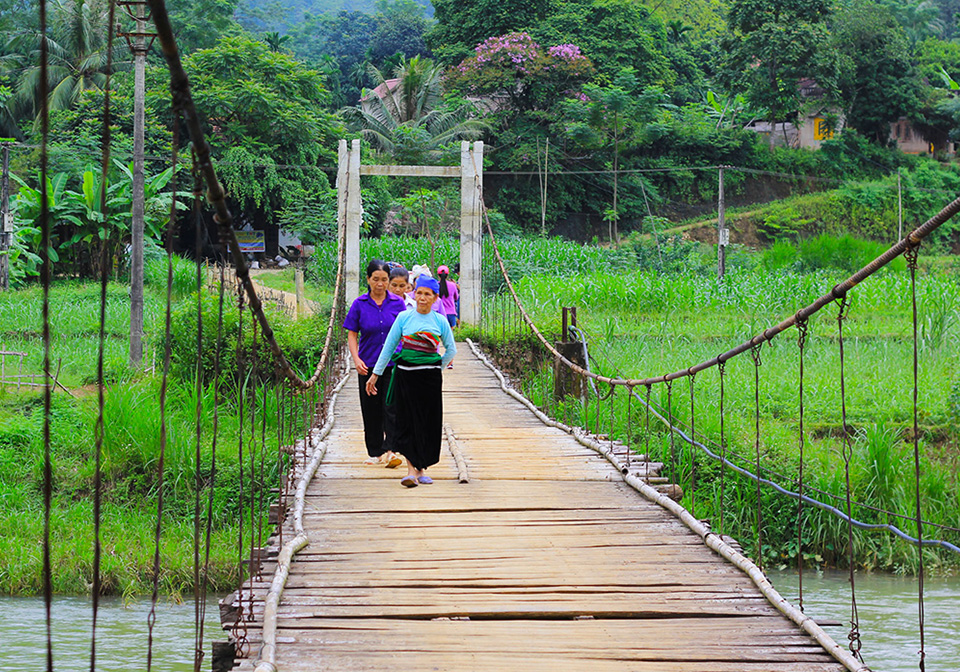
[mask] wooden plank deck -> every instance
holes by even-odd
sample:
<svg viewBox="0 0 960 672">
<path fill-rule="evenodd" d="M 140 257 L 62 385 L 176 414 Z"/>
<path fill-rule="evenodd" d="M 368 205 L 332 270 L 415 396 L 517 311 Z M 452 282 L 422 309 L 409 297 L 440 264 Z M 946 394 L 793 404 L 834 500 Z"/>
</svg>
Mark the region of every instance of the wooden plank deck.
<svg viewBox="0 0 960 672">
<path fill-rule="evenodd" d="M 452 370 L 445 371 L 445 421 L 454 431 L 469 469 L 470 483 L 460 484 L 452 455 L 445 450 L 439 465 L 429 471 L 436 483 L 407 490 L 398 483 L 404 471 L 365 465 L 355 377 L 339 397 L 325 459 L 308 490 L 304 526 L 311 543 L 296 557 L 278 612 L 277 668 L 282 672 L 376 670 L 499 670 L 709 672 L 838 672 L 844 669 L 812 639 L 770 605 L 747 576 L 705 547 L 681 522 L 628 487 L 608 462 L 564 433 L 546 426 L 500 389 L 496 378 L 463 346 Z M 259 645 L 260 594 L 249 633 L 254 659 Z M 270 582 L 274 566 L 268 562 L 257 588 L 261 594 Z M 252 670 L 252 661 L 244 660 L 239 669 Z"/>
</svg>

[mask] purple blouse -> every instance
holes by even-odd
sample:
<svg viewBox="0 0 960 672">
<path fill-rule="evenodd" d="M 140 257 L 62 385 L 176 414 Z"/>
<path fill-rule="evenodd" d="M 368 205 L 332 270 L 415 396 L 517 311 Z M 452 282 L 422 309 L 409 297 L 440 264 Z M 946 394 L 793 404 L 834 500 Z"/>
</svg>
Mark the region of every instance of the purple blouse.
<svg viewBox="0 0 960 672">
<path fill-rule="evenodd" d="M 353 303 L 345 318 L 343 326 L 346 330 L 357 332 L 359 336 L 358 356 L 371 370 L 378 359 L 387 335 L 397 316 L 405 310 L 405 302 L 388 291 L 384 300 L 380 306 L 366 293 L 358 297 Z"/>
</svg>

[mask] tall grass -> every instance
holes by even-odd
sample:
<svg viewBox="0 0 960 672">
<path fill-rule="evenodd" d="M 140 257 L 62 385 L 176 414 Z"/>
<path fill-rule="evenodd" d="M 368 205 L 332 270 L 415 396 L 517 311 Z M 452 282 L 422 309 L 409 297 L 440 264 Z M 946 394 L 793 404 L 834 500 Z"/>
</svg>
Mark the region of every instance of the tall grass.
<svg viewBox="0 0 960 672">
<path fill-rule="evenodd" d="M 700 275 L 643 271 L 578 275 L 530 275 L 519 280 L 518 291 L 539 327 L 558 339 L 562 305 L 577 305 L 579 326 L 587 333 L 595 372 L 639 378 L 681 370 L 724 352 L 826 293 L 838 281 L 834 271 L 768 273 L 759 269 L 730 273 L 724 281 Z M 854 506 L 854 516 L 868 522 L 890 522 L 915 535 L 914 504 L 912 425 L 912 353 L 909 278 L 894 269 L 869 279 L 851 292 L 852 306 L 844 328 L 847 423 L 853 430 L 852 497 L 866 506 Z M 921 334 L 920 391 L 923 516 L 931 522 L 960 528 L 955 392 L 960 386 L 960 335 L 956 320 L 958 275 L 949 269 L 920 275 L 917 288 L 922 319 L 936 324 Z M 845 495 L 836 307 L 828 307 L 812 320 L 805 355 L 805 482 L 827 494 L 815 496 L 842 509 Z M 655 422 L 649 433 L 651 455 L 667 465 L 665 474 L 686 489 L 684 504 L 719 528 L 723 511 L 722 531 L 739 538 L 748 554 L 757 555 L 756 484 L 727 470 L 721 500 L 718 462 L 677 439 L 671 456 L 669 435 Z M 763 348 L 760 370 L 760 441 L 762 474 L 794 490 L 799 469 L 797 424 L 799 362 L 795 330 L 790 330 Z M 800 552 L 810 564 L 845 564 L 847 548 L 846 525 L 835 516 L 806 506 L 803 543 L 797 544 L 796 504 L 766 487 L 761 493 L 764 544 L 759 552 L 767 563 L 793 563 Z M 552 369 L 515 358 L 512 372 L 530 397 L 557 417 L 624 440 L 640 453 L 648 441 L 638 402 L 632 402 L 630 428 L 624 391 L 600 405 L 598 426 L 596 401 L 552 401 Z M 747 355 L 726 364 L 724 430 L 730 459 L 751 469 L 755 458 L 753 363 Z M 860 566 L 910 572 L 917 566 L 917 549 L 884 533 L 855 532 L 856 563 Z M 719 379 L 715 368 L 698 374 L 695 386 L 697 439 L 717 447 L 720 438 Z M 501 300 L 487 299 L 483 337 L 498 352 L 510 352 L 503 342 L 530 345 L 531 341 Z M 681 424 L 690 425 L 689 380 L 673 383 L 673 414 Z M 960 565 L 952 554 L 929 551 L 929 566 L 944 568 Z M 960 540 L 956 532 L 928 527 L 924 536 Z M 667 406 L 666 387 L 658 384 L 651 395 L 662 408 Z M 690 493 L 691 461 L 697 465 L 696 492 Z"/>
<path fill-rule="evenodd" d="M 223 347 L 216 476 L 212 482 L 213 377 L 209 376 L 217 326 L 217 298 L 202 294 L 205 340 L 204 353 L 197 358 L 195 266 L 178 263 L 183 275 L 171 338 L 176 363 L 171 372 L 166 405 L 167 434 L 162 485 L 157 473 L 160 456 L 160 377 L 156 373 L 128 371 L 126 361 L 129 324 L 129 301 L 126 286 L 109 286 L 106 356 L 115 373 L 106 389 L 103 452 L 103 590 L 128 594 L 150 592 L 157 499 L 162 489 L 164 500 L 161 589 L 180 594 L 192 588 L 194 503 L 199 475 L 204 513 L 211 488 L 213 496 L 213 530 L 211 550 L 211 589 L 224 591 L 236 585 L 240 570 L 237 554 L 240 520 L 244 520 L 245 550 L 254 542 L 250 526 L 251 506 L 256 520 L 266 522 L 266 508 L 286 462 L 277 458 L 281 432 L 289 443 L 294 432 L 301 432 L 304 415 L 299 403 L 279 409 L 272 376 L 266 375 L 258 386 L 251 376 L 241 376 L 233 358 L 238 332 L 236 306 L 227 306 Z M 42 399 L 37 391 L 18 393 L 9 387 L 0 392 L 0 593 L 34 593 L 40 590 L 42 519 Z M 92 581 L 93 526 L 94 430 L 97 412 L 95 396 L 78 389 L 79 399 L 60 393 L 54 395 L 51 447 L 54 469 L 54 496 L 51 514 L 54 589 L 60 592 L 87 592 Z M 63 379 L 70 386 L 92 380 L 96 362 L 100 286 L 69 281 L 55 283 L 52 289 L 53 357 L 63 357 Z M 4 347 L 20 346 L 31 355 L 29 366 L 36 366 L 42 344 L 39 338 L 39 288 L 0 294 L 0 330 L 8 339 Z M 314 365 L 322 316 L 295 323 L 279 314 L 272 315 L 278 340 L 287 348 L 295 365 L 305 369 Z M 156 347 L 165 296 L 148 284 L 146 322 Z M 255 347 L 248 328 L 241 347 L 248 373 L 257 358 L 262 372 L 270 371 L 270 357 L 262 343 Z M 200 460 L 196 459 L 196 410 L 199 401 L 202 438 Z M 242 426 L 237 402 L 241 393 L 247 395 Z M 257 422 L 252 440 L 250 409 L 255 407 Z M 238 444 L 244 433 L 244 463 L 239 462 Z M 237 500 L 243 470 L 245 502 Z M 199 391 L 195 378 L 203 375 Z"/>
</svg>

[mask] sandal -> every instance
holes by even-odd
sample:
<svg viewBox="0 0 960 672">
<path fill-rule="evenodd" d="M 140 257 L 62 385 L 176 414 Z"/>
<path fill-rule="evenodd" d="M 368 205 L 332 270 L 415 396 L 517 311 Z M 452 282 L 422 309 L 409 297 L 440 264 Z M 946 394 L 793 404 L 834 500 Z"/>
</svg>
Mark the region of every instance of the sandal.
<svg viewBox="0 0 960 672">
<path fill-rule="evenodd" d="M 368 465 L 376 465 L 381 463 L 381 461 L 379 457 L 367 457 L 363 462 L 363 464 Z"/>
<path fill-rule="evenodd" d="M 393 469 L 401 465 L 403 461 L 402 458 L 394 454 L 385 464 L 385 468 Z"/>
<path fill-rule="evenodd" d="M 408 488 L 412 488 L 418 486 L 418 480 L 416 476 L 409 475 L 402 478 L 400 484 Z"/>
<path fill-rule="evenodd" d="M 422 475 L 417 478 L 417 481 L 421 484 L 432 484 L 434 480 L 430 477 L 426 475 Z"/>
</svg>

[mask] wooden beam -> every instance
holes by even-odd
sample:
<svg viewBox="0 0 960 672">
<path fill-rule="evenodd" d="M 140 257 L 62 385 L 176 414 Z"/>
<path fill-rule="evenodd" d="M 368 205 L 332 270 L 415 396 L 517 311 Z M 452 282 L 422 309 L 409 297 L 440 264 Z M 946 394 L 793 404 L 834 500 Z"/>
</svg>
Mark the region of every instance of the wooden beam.
<svg viewBox="0 0 960 672">
<path fill-rule="evenodd" d="M 367 175 L 417 177 L 461 177 L 461 168 L 458 166 L 409 166 L 387 165 L 360 165 L 360 176 Z"/>
</svg>

